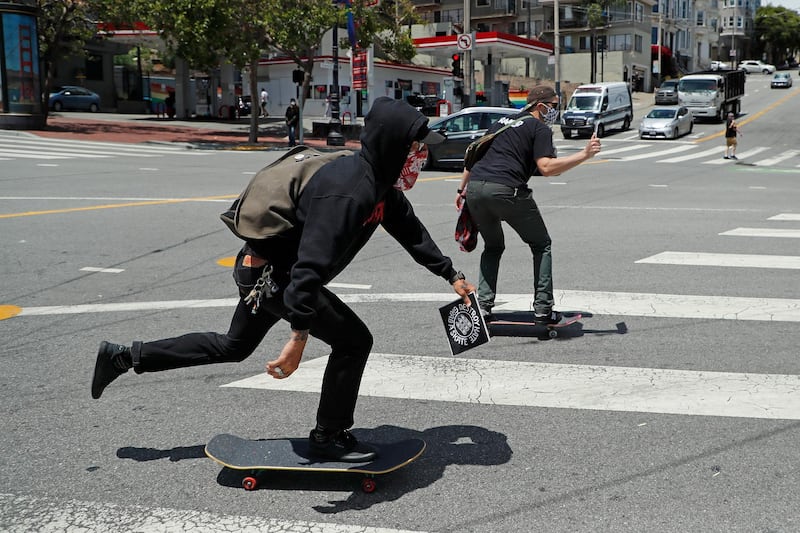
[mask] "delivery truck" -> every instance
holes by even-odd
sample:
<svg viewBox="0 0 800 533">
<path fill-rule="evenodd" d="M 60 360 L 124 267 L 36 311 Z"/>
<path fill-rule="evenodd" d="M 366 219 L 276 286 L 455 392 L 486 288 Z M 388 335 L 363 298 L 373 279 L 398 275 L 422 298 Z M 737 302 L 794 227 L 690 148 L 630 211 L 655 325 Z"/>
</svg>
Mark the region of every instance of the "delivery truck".
<svg viewBox="0 0 800 533">
<path fill-rule="evenodd" d="M 690 73 L 682 77 L 678 85 L 678 104 L 689 108 L 695 118 L 707 118 L 721 122 L 726 118 L 728 111 L 738 115 L 741 109 L 741 99 L 744 95 L 746 74 L 741 70 L 715 70 Z"/>
</svg>

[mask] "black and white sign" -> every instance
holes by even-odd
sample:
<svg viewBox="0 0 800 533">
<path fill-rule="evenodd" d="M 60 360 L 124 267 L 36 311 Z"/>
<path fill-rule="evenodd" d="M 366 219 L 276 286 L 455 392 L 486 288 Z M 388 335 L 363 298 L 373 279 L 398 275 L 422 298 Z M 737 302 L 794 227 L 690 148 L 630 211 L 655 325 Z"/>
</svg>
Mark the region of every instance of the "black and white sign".
<svg viewBox="0 0 800 533">
<path fill-rule="evenodd" d="M 485 343 L 489 342 L 490 338 L 487 326 L 480 312 L 475 293 L 470 293 L 469 298 L 473 305 L 467 306 L 461 298 L 440 308 L 441 315 L 452 354 L 455 355 Z"/>
<path fill-rule="evenodd" d="M 464 51 L 472 50 L 473 42 L 473 38 L 472 34 L 459 34 L 457 38 L 457 46 L 459 50 Z"/>
</svg>

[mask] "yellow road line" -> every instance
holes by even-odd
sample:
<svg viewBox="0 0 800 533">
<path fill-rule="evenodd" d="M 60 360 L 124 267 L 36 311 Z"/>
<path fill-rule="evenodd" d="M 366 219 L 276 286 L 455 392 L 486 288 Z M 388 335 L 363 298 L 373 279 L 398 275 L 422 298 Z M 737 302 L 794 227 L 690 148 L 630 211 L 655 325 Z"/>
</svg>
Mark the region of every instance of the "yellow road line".
<svg viewBox="0 0 800 533">
<path fill-rule="evenodd" d="M 182 203 L 198 201 L 203 201 L 223 199 L 234 199 L 239 195 L 222 195 L 220 196 L 213 196 L 181 199 L 159 200 L 100 205 L 58 209 L 15 213 L 0 214 L 0 219 L 56 214 L 118 208 Z"/>
<path fill-rule="evenodd" d="M 740 125 L 745 125 L 759 118 L 768 112 L 783 104 L 790 99 L 800 94 L 798 91 L 794 91 L 778 100 L 778 101 L 768 106 L 764 109 L 754 114 L 739 122 Z M 723 130 L 709 136 L 697 140 L 694 142 L 699 143 L 718 138 L 724 135 L 725 131 Z"/>
</svg>

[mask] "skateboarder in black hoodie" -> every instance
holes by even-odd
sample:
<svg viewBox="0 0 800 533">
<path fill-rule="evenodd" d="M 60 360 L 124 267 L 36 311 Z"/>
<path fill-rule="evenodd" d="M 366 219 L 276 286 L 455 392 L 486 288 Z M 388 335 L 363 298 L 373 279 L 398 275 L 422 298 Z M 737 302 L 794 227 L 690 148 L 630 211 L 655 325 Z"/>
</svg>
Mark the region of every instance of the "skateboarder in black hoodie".
<svg viewBox="0 0 800 533">
<path fill-rule="evenodd" d="M 269 329 L 283 318 L 291 324 L 291 335 L 277 359 L 267 362 L 266 371 L 277 380 L 287 378 L 298 368 L 309 334 L 325 342 L 332 348 L 323 380 L 316 424 L 309 437 L 313 452 L 329 459 L 359 462 L 375 458 L 375 449 L 358 443 L 350 431 L 362 374 L 372 346 L 372 334 L 356 314 L 325 286 L 347 266 L 380 225 L 402 245 L 418 263 L 449 282 L 456 293 L 468 303 L 468 294 L 476 290 L 437 247 L 402 192 L 412 186 L 426 157 L 425 143 L 441 142 L 443 137 L 427 128 L 428 119 L 405 102 L 378 97 L 368 114 L 360 138 L 362 151 L 326 163 L 309 180 L 298 198 L 295 213 L 297 224 L 286 232 L 263 241 L 251 241 L 244 245 L 237 258 L 234 275 L 241 295 L 227 334 L 191 333 L 174 338 L 148 342 L 135 341 L 130 347 L 103 341 L 99 348 L 91 387 L 92 397 L 98 399 L 111 382 L 131 368 L 140 373 L 216 363 L 244 361 L 255 350 Z M 256 311 L 246 295 L 267 268 L 272 268 L 271 279 L 279 289 L 273 297 L 260 300 Z"/>
</svg>

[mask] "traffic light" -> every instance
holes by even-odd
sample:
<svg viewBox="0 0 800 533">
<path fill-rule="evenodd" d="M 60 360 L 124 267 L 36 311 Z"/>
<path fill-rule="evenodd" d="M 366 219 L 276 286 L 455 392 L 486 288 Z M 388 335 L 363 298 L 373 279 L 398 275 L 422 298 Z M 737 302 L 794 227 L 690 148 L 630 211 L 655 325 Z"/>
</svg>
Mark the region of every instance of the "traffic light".
<svg viewBox="0 0 800 533">
<path fill-rule="evenodd" d="M 452 61 L 451 65 L 452 69 L 452 76 L 457 78 L 461 78 L 462 76 L 461 61 L 461 57 L 459 53 L 455 53 L 451 55 Z"/>
</svg>

